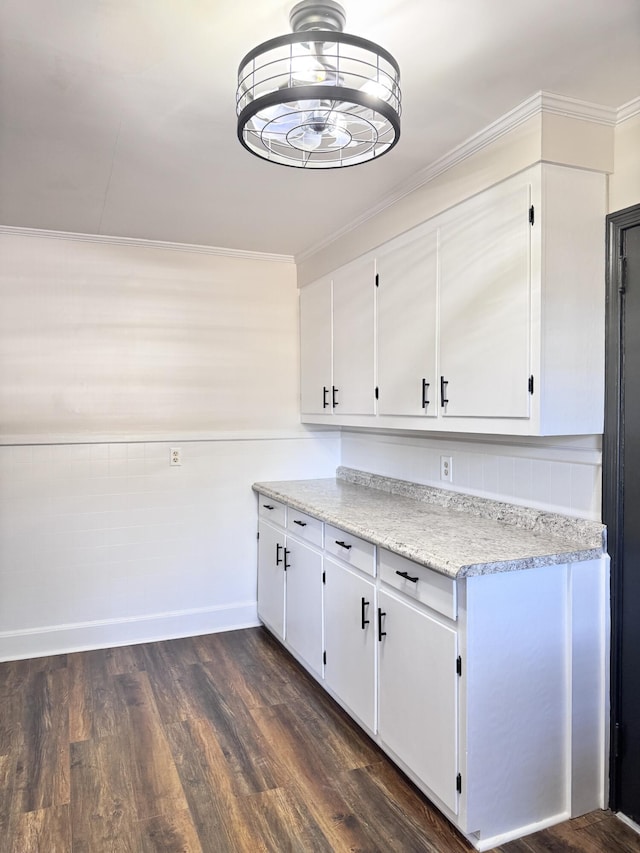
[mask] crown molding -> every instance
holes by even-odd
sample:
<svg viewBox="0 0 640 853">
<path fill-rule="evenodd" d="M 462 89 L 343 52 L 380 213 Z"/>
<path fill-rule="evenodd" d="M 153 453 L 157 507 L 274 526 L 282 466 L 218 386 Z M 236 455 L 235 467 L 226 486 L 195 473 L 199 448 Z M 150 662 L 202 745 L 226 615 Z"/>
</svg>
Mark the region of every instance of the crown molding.
<svg viewBox="0 0 640 853">
<path fill-rule="evenodd" d="M 353 231 L 386 209 L 460 163 L 483 150 L 530 119 L 545 113 L 558 115 L 613 127 L 619 120 L 619 111 L 612 108 L 544 91 L 539 91 L 426 167 L 414 174 L 410 180 L 400 185 L 394 192 L 343 228 L 295 256 L 296 264 L 303 262 L 338 239 Z M 635 105 L 640 109 L 640 98 L 624 106 Z"/>
<path fill-rule="evenodd" d="M 618 124 L 640 115 L 640 96 L 634 99 L 629 101 L 621 106 L 617 111 L 617 124 Z"/>
<path fill-rule="evenodd" d="M 9 234 L 19 236 L 48 238 L 78 242 L 118 245 L 128 247 L 151 248 L 218 256 L 230 258 L 285 263 L 294 263 L 294 257 L 290 255 L 282 255 L 231 249 L 202 245 L 181 243 L 104 235 L 99 235 L 12 226 L 0 225 L 0 234 Z"/>
</svg>

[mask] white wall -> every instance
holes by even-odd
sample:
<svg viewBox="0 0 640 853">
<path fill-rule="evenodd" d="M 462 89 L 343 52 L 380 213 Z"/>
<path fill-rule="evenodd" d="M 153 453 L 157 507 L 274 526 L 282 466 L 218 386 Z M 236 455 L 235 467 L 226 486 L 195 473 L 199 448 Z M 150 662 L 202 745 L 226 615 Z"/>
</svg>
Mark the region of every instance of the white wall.
<svg viewBox="0 0 640 853">
<path fill-rule="evenodd" d="M 294 264 L 289 262 L 165 248 L 160 244 L 137 245 L 126 241 L 93 242 L 6 231 L 0 234 L 2 307 L 0 321 L 0 437 L 47 440 L 61 436 L 79 437 L 183 434 L 197 436 L 223 430 L 288 428 L 298 422 L 297 308 Z"/>
<path fill-rule="evenodd" d="M 338 433 L 303 431 L 298 422 L 298 348 L 295 267 L 283 260 L 178 251 L 151 244 L 95 242 L 4 231 L 0 241 L 0 659 L 213 631 L 256 623 L 256 500 L 250 485 L 257 480 L 333 475 L 341 457 Z M 169 466 L 169 448 L 181 446 L 183 465 Z"/>
</svg>

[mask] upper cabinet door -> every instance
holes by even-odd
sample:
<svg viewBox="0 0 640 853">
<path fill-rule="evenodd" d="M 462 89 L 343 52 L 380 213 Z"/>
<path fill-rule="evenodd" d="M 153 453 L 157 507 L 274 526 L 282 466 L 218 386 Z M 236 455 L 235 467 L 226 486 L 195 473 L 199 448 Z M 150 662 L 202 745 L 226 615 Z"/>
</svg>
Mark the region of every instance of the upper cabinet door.
<svg viewBox="0 0 640 853">
<path fill-rule="evenodd" d="M 528 381 L 530 373 L 530 263 L 531 225 L 529 218 L 531 187 L 529 181 L 515 178 L 459 206 L 440 225 L 440 365 L 441 385 L 438 389 L 440 410 L 444 416 L 499 418 L 525 418 L 529 417 L 530 397 Z"/>
<path fill-rule="evenodd" d="M 332 354 L 332 283 L 329 277 L 317 281 L 301 289 L 299 298 L 300 308 L 301 414 L 331 414 Z"/>
<path fill-rule="evenodd" d="M 333 387 L 334 415 L 375 415 L 375 360 L 374 343 L 375 321 L 375 264 L 373 258 L 365 257 L 336 271 L 333 277 Z"/>
<path fill-rule="evenodd" d="M 437 267 L 437 228 L 422 228 L 392 242 L 377 259 L 377 324 L 378 380 L 379 392 L 378 413 L 386 415 L 438 416 L 438 378 L 436 374 Z"/>
</svg>

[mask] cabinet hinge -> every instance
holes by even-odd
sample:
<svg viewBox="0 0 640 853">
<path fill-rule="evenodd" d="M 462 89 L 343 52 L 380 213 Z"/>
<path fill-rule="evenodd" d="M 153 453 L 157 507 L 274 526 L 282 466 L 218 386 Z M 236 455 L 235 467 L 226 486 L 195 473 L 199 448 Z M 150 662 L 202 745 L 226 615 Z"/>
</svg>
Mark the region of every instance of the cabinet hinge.
<svg viewBox="0 0 640 853">
<path fill-rule="evenodd" d="M 323 664 L 326 665 L 327 661 L 327 655 L 325 650 L 323 653 Z"/>
<path fill-rule="evenodd" d="M 462 778 L 460 773 L 458 773 L 456 779 L 456 789 L 458 793 L 462 793 Z"/>
<path fill-rule="evenodd" d="M 614 725 L 613 736 L 613 753 L 615 758 L 618 759 L 622 757 L 624 746 L 624 728 L 621 723 L 617 723 Z"/>
<path fill-rule="evenodd" d="M 534 377 L 535 376 L 531 375 L 528 380 L 528 391 L 531 395 L 532 394 L 534 393 Z"/>
<path fill-rule="evenodd" d="M 379 388 L 377 385 L 375 388 L 375 399 L 378 400 L 379 398 Z"/>
<path fill-rule="evenodd" d="M 532 204 L 529 209 L 529 222 L 533 227 L 535 219 L 535 214 L 534 207 Z"/>
<path fill-rule="evenodd" d="M 456 671 L 457 675 L 461 676 L 462 674 L 462 661 L 461 656 L 458 656 L 456 662 Z"/>
<path fill-rule="evenodd" d="M 375 278 L 375 286 L 378 287 L 379 287 L 379 275 L 380 274 L 376 273 Z"/>
<path fill-rule="evenodd" d="M 322 583 L 325 584 L 326 584 L 326 571 L 323 571 L 322 574 Z"/>
</svg>

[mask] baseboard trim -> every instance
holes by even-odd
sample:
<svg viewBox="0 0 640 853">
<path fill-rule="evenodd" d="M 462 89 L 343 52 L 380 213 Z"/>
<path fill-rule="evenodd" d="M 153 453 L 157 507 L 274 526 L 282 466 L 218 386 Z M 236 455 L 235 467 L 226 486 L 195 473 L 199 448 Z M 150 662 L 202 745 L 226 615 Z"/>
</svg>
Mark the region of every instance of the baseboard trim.
<svg viewBox="0 0 640 853">
<path fill-rule="evenodd" d="M 0 661 L 15 660 L 164 640 L 258 626 L 257 605 L 255 601 L 212 607 L 168 612 L 128 618 L 49 626 L 11 632 L 0 632 Z"/>
</svg>

